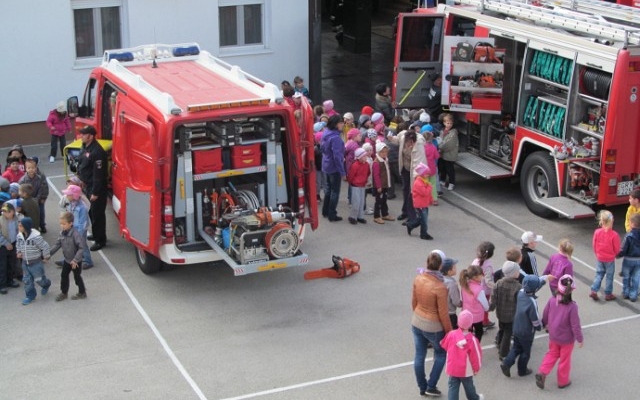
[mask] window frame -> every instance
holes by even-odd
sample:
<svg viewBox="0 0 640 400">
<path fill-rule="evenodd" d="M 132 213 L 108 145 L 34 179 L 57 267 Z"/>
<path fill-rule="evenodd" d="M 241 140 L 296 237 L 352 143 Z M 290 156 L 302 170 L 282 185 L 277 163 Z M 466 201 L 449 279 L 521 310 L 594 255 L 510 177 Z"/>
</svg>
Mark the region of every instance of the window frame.
<svg viewBox="0 0 640 400">
<path fill-rule="evenodd" d="M 120 37 L 121 47 L 124 48 L 128 46 L 128 17 L 126 0 L 71 0 L 71 7 L 70 14 L 73 43 L 74 63 L 74 68 L 92 68 L 101 63 L 103 57 L 104 49 L 97 55 L 79 58 L 76 52 L 76 40 L 75 11 L 82 9 L 90 9 L 94 10 L 94 15 L 100 14 L 96 9 L 112 7 L 118 7 L 120 16 Z M 94 19 L 94 35 L 96 27 L 100 27 L 101 21 L 97 23 Z M 96 40 L 102 44 L 102 36 Z"/>
<path fill-rule="evenodd" d="M 270 43 L 272 0 L 219 0 L 217 7 L 217 17 L 218 27 L 217 34 L 219 54 L 223 56 L 242 55 L 247 55 L 271 52 Z M 240 44 L 225 46 L 221 46 L 220 41 L 221 35 L 219 23 L 220 13 L 220 8 L 233 6 L 240 8 L 247 5 L 260 5 L 262 10 L 261 20 L 262 18 L 262 43 L 256 44 Z M 243 31 L 244 25 L 237 27 L 238 31 Z M 242 14 L 238 14 L 238 19 L 240 19 Z"/>
</svg>

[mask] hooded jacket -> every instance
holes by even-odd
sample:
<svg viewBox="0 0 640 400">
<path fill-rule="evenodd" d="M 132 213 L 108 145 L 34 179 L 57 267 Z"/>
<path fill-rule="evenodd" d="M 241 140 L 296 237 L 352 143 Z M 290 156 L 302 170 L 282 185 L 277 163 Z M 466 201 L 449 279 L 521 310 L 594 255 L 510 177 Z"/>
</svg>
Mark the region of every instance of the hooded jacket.
<svg viewBox="0 0 640 400">
<path fill-rule="evenodd" d="M 56 109 L 50 111 L 47 119 L 46 124 L 51 134 L 55 136 L 64 136 L 66 133 L 71 131 L 71 125 L 70 120 L 67 114 L 59 114 Z"/>
<path fill-rule="evenodd" d="M 36 229 L 31 229 L 26 239 L 21 231 L 18 233 L 16 245 L 17 252 L 22 254 L 22 262 L 27 265 L 39 262 L 43 259 L 47 259 L 50 258 L 50 248 L 48 244 Z"/>
<path fill-rule="evenodd" d="M 626 234 L 620 251 L 617 256 L 618 258 L 622 257 L 633 258 L 640 258 L 640 228 L 633 228 L 630 232 Z"/>
<path fill-rule="evenodd" d="M 321 143 L 322 157 L 322 172 L 329 174 L 338 173 L 344 178 L 346 175 L 344 160 L 345 149 L 345 145 L 338 130 L 326 130 L 322 137 Z"/>
<path fill-rule="evenodd" d="M 460 329 L 450 331 L 439 344 L 447 351 L 446 364 L 446 373 L 452 377 L 462 378 L 472 376 L 480 370 L 482 359 L 482 350 L 476 337 L 470 332 L 464 332 Z"/>
</svg>

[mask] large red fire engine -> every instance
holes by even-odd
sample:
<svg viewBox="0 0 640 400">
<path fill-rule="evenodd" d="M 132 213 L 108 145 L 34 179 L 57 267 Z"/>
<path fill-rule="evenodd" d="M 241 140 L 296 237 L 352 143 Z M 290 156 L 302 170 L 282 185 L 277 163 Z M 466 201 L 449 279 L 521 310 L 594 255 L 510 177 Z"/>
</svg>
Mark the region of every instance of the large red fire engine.
<svg viewBox="0 0 640 400">
<path fill-rule="evenodd" d="M 101 65 L 92 71 L 80 106 L 76 97 L 69 98 L 69 111 L 77 114 L 76 126 L 93 125 L 104 148 L 110 149 L 112 202 L 122 236 L 135 245 L 138 264 L 144 273 L 155 273 L 165 264 L 190 264 L 223 260 L 239 275 L 308 264 L 308 256 L 300 250 L 307 222 L 314 230 L 318 225 L 312 133 L 313 117 L 311 106 L 303 99 L 298 113 L 283 99 L 279 89 L 201 50 L 197 44 L 153 45 L 106 51 Z M 65 160 L 73 168 L 82 144 L 77 140 L 65 148 Z"/>
<path fill-rule="evenodd" d="M 460 137 L 460 153 L 457 165 L 488 179 L 507 177 L 519 177 L 524 202 L 533 213 L 546 217 L 557 215 L 572 218 L 591 216 L 595 205 L 613 205 L 626 203 L 630 192 L 640 185 L 640 98 L 640 9 L 593 0 L 558 0 L 547 6 L 543 0 L 532 6 L 516 0 L 456 0 L 456 5 L 440 5 L 436 8 L 421 8 L 399 16 L 396 47 L 393 95 L 402 108 L 425 108 L 436 74 L 443 74 L 442 106 L 456 114 Z"/>
</svg>

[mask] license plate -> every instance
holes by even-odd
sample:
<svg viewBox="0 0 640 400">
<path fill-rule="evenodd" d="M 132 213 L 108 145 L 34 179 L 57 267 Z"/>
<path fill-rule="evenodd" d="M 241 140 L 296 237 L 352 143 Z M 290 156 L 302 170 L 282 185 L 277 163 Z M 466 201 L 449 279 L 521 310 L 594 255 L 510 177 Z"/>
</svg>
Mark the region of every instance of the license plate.
<svg viewBox="0 0 640 400">
<path fill-rule="evenodd" d="M 624 182 L 619 182 L 617 186 L 617 193 L 616 191 L 617 196 L 623 196 L 628 195 L 633 191 L 634 187 L 634 181 L 622 181 Z"/>
</svg>

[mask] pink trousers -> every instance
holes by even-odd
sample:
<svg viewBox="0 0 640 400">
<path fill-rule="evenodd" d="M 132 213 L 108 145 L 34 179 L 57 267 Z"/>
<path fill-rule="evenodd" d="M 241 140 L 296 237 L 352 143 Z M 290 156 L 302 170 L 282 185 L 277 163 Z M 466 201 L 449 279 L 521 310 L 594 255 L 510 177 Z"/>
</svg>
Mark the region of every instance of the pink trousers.
<svg viewBox="0 0 640 400">
<path fill-rule="evenodd" d="M 540 373 L 547 375 L 550 373 L 557 361 L 558 362 L 557 373 L 557 382 L 558 386 L 564 386 L 570 382 L 571 359 L 574 343 L 568 344 L 562 344 L 549 340 L 549 348 L 543 359 L 538 371 Z"/>
</svg>

